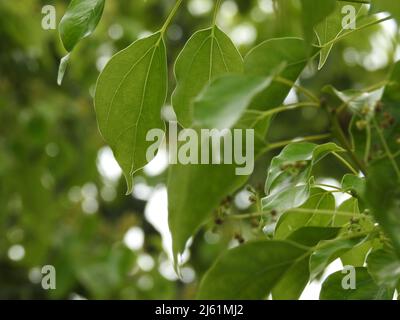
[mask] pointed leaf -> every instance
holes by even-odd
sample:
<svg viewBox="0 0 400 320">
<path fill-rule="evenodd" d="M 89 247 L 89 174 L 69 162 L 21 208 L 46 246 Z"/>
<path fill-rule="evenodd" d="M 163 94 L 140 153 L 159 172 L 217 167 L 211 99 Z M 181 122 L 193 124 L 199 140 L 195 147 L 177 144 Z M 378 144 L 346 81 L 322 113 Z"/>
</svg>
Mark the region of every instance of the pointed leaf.
<svg viewBox="0 0 400 320">
<path fill-rule="evenodd" d="M 147 38 L 139 40 L 115 55 L 106 66 L 98 79 L 95 97 L 95 106 L 99 128 L 105 140 L 111 147 L 118 162 L 121 167 L 126 178 L 129 193 L 132 188 L 132 178 L 133 174 L 147 164 L 150 159 L 146 159 L 146 151 L 154 142 L 146 141 L 146 136 L 150 129 L 159 129 L 164 130 L 164 124 L 161 118 L 161 109 L 165 102 L 167 91 L 167 66 L 165 45 L 160 33 L 156 33 Z"/>
<path fill-rule="evenodd" d="M 207 29 L 196 32 L 189 40 L 180 54 L 176 62 L 175 69 L 175 73 L 177 85 L 172 97 L 172 103 L 179 123 L 184 127 L 190 127 L 192 123 L 193 111 L 192 102 L 207 84 L 212 80 L 219 76 L 229 73 L 241 73 L 243 69 L 243 61 L 240 54 L 228 36 L 215 26 Z"/>
</svg>

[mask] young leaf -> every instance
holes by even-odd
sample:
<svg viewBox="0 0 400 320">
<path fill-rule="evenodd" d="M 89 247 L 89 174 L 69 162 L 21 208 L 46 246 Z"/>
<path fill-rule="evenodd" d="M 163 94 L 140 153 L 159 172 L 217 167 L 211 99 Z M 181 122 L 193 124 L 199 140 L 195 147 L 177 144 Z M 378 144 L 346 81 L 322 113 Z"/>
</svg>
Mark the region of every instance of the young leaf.
<svg viewBox="0 0 400 320">
<path fill-rule="evenodd" d="M 172 103 L 179 123 L 184 127 L 189 127 L 192 125 L 193 109 L 192 102 L 207 84 L 212 80 L 219 76 L 229 73 L 241 73 L 243 70 L 243 61 L 240 54 L 228 36 L 224 33 L 216 26 L 196 32 L 189 40 L 180 54 L 175 65 L 175 74 L 177 85 L 172 97 Z"/>
<path fill-rule="evenodd" d="M 368 272 L 366 268 L 358 267 L 360 268 L 355 268 L 355 280 L 356 288 L 343 288 L 343 281 L 346 281 L 346 273 L 339 271 L 332 274 L 324 281 L 320 294 L 320 299 L 323 300 L 391 300 L 393 297 L 394 291 L 378 285 L 376 284 Z"/>
<path fill-rule="evenodd" d="M 298 207 L 305 203 L 309 196 L 309 188 L 308 186 L 312 168 L 317 162 L 330 153 L 342 151 L 336 144 L 330 143 L 322 145 L 318 145 L 311 143 L 292 143 L 284 148 L 279 156 L 275 157 L 272 161 L 269 169 L 265 187 L 266 197 L 262 199 L 263 210 L 269 210 L 273 209 L 279 211 L 284 211 Z"/>
<path fill-rule="evenodd" d="M 199 291 L 198 298 L 203 300 L 206 299 L 214 300 L 225 299 L 262 299 L 266 298 L 273 288 L 295 263 L 309 252 L 302 248 L 290 243 L 279 241 L 260 240 L 260 241 L 250 242 L 229 251 L 222 256 L 206 274 L 201 283 Z"/>
<path fill-rule="evenodd" d="M 302 8 L 302 21 L 305 39 L 309 42 L 312 42 L 314 33 L 314 27 L 316 26 L 335 10 L 336 4 L 336 0 L 326 0 L 322 1 L 308 0 L 301 0 Z"/>
<path fill-rule="evenodd" d="M 200 128 L 219 129 L 228 129 L 233 127 L 242 116 L 254 97 L 271 84 L 271 78 L 262 78 L 254 76 L 242 75 L 228 75 L 216 79 L 198 96 L 194 102 L 194 125 Z"/>
<path fill-rule="evenodd" d="M 72 0 L 69 5 L 65 14 L 61 20 L 59 26 L 59 33 L 64 47 L 69 53 L 72 51 L 79 41 L 91 35 L 97 26 L 104 10 L 105 0 Z M 61 84 L 66 69 L 69 54 L 61 60 L 58 77 L 58 84 Z"/>
<path fill-rule="evenodd" d="M 128 193 L 132 188 L 132 177 L 135 172 L 147 164 L 146 151 L 154 142 L 146 141 L 146 136 L 150 129 L 159 129 L 164 130 L 164 124 L 161 118 L 161 109 L 165 102 L 167 93 L 167 72 L 166 49 L 160 32 L 143 39 L 139 40 L 115 55 L 106 66 L 99 77 L 96 87 L 95 106 L 99 128 L 103 137 L 113 150 L 116 159 L 124 172 L 128 187 Z"/>
</svg>

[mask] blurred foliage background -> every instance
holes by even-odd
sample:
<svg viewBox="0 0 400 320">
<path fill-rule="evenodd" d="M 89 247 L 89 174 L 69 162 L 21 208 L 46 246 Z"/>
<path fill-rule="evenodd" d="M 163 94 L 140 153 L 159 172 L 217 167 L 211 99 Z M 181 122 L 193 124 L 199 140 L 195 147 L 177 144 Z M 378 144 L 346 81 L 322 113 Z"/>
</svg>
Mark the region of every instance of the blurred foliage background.
<svg viewBox="0 0 400 320">
<path fill-rule="evenodd" d="M 168 233 L 166 229 L 166 155 L 162 153 L 155 161 L 136 177 L 133 195 L 125 196 L 125 182 L 109 148 L 105 146 L 97 129 L 92 99 L 95 82 L 100 71 L 111 56 L 138 38 L 158 29 L 167 15 L 174 0 L 107 0 L 103 17 L 93 36 L 81 42 L 72 55 L 63 85 L 57 86 L 56 81 L 59 59 L 65 54 L 56 30 L 43 30 L 41 26 L 43 5 L 55 5 L 58 23 L 70 1 L 0 0 L 0 280 L 0 299 L 70 299 L 77 298 L 100 299 L 188 299 L 194 297 L 199 279 L 218 255 L 233 243 L 237 226 L 211 224 L 194 238 L 191 248 L 186 255 L 181 279 L 177 278 L 168 257 Z M 336 46 L 323 70 L 316 73 L 316 61 L 308 67 L 302 79 L 302 84 L 318 94 L 323 86 L 330 83 L 339 89 L 362 88 L 385 79 L 392 61 L 399 57 L 395 42 L 398 32 L 396 24 L 389 20 L 384 25 L 367 29 L 343 40 Z M 230 35 L 243 54 L 255 45 L 269 38 L 287 36 L 301 36 L 298 0 L 224 0 L 218 19 L 219 26 Z M 210 24 L 213 0 L 186 0 L 169 31 L 167 40 L 170 70 L 170 93 L 173 89 L 173 62 L 187 39 L 197 30 Z M 305 135 L 329 132 L 329 123 L 323 111 L 305 110 L 282 114 L 276 118 L 269 135 L 269 141 L 279 141 Z M 54 264 L 57 274 L 56 290 L 43 290 L 41 286 L 41 267 Z M 275 154 L 268 154 L 259 161 L 251 183 L 255 187 L 264 183 L 269 159 Z M 321 176 L 334 179 L 345 172 L 333 159 L 317 169 Z M 245 190 L 234 197 L 237 210 L 249 210 Z M 297 99 L 294 92 L 288 99 Z M 243 234 L 253 232 L 244 228 Z"/>
</svg>

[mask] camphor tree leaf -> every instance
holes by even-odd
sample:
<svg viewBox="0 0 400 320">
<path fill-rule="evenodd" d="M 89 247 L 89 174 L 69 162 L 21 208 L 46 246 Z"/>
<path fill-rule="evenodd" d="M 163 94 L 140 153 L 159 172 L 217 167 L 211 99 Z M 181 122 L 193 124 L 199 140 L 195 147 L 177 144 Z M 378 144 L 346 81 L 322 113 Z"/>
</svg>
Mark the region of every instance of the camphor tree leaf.
<svg viewBox="0 0 400 320">
<path fill-rule="evenodd" d="M 298 299 L 302 293 L 309 280 L 309 255 L 305 255 L 304 258 L 296 262 L 282 278 L 272 291 L 272 295 L 275 300 L 290 300 Z M 322 240 L 329 240 L 335 238 L 340 232 L 341 228 L 309 227 L 304 227 L 293 232 L 288 239 L 288 240 L 310 247 L 317 245 Z"/>
<path fill-rule="evenodd" d="M 108 63 L 99 77 L 96 87 L 95 106 L 99 128 L 103 137 L 113 150 L 115 157 L 122 169 L 126 179 L 129 193 L 132 188 L 132 177 L 135 172 L 145 166 L 150 159 L 146 159 L 146 151 L 154 142 L 145 140 L 147 133 L 154 128 L 164 130 L 165 126 L 161 118 L 161 109 L 165 102 L 167 94 L 167 72 L 166 51 L 161 32 L 137 41 L 115 55 Z"/>
<path fill-rule="evenodd" d="M 210 28 L 196 32 L 188 41 L 177 59 L 175 66 L 175 74 L 177 85 L 172 97 L 172 103 L 179 123 L 184 127 L 190 127 L 192 124 L 193 110 L 192 102 L 202 90 L 206 84 L 217 77 L 229 73 L 241 73 L 243 70 L 243 61 L 241 55 L 227 35 L 220 30 L 216 25 Z"/>
<path fill-rule="evenodd" d="M 247 181 L 248 176 L 236 176 L 234 165 L 200 165 L 192 164 L 186 165 L 178 164 L 170 166 L 168 185 L 169 226 L 172 234 L 174 256 L 175 260 L 178 254 L 183 252 L 187 240 L 207 221 L 223 199 L 237 190 Z M 269 77 L 283 66 L 281 74 L 293 81 L 297 79 L 307 63 L 307 53 L 304 41 L 300 39 L 282 38 L 265 42 L 251 51 L 245 58 L 245 75 L 252 75 L 265 78 Z M 256 160 L 265 146 L 265 137 L 269 127 L 270 117 L 259 117 L 253 110 L 263 110 L 281 105 L 291 89 L 289 86 L 274 82 L 254 98 L 250 106 L 233 128 L 246 129 L 254 128 L 255 142 L 254 152 Z M 207 199 L 207 201 L 198 201 L 198 199 Z M 285 48 L 291 49 L 286 52 Z"/>
<path fill-rule="evenodd" d="M 308 63 L 308 57 L 311 52 L 304 40 L 299 38 L 291 38 L 277 38 L 266 40 L 248 52 L 244 60 L 245 73 L 261 77 L 268 77 L 279 71 L 280 76 L 290 81 L 295 82 Z M 255 97 L 252 102 L 250 109 L 261 110 L 267 110 L 281 105 L 291 90 L 290 86 L 278 82 L 274 82 Z M 281 69 L 282 65 L 285 68 Z"/>
<path fill-rule="evenodd" d="M 311 280 L 315 279 L 318 275 L 322 273 L 328 265 L 347 251 L 360 244 L 364 242 L 366 238 L 365 236 L 361 236 L 357 237 L 353 237 L 344 238 L 339 238 L 332 240 L 322 241 L 320 244 L 320 248 L 313 252 L 310 258 L 310 272 Z"/>
<path fill-rule="evenodd" d="M 348 3 L 337 1 L 335 10 L 320 23 L 315 27 L 315 32 L 317 36 L 319 44 L 322 47 L 320 53 L 320 57 L 318 69 L 322 69 L 334 45 L 333 43 L 327 44 L 336 39 L 350 30 L 357 27 L 357 19 L 361 14 L 361 8 L 364 6 L 360 3 Z M 352 19 L 353 15 L 356 19 Z"/>
<path fill-rule="evenodd" d="M 391 288 L 395 288 L 398 286 L 400 279 L 400 259 L 389 249 L 385 248 L 374 251 L 368 255 L 367 263 L 369 272 L 376 282 L 376 283 L 380 285 L 384 285 Z"/>
<path fill-rule="evenodd" d="M 273 209 L 279 211 L 284 211 L 301 206 L 306 202 L 309 196 L 309 180 L 311 177 L 311 170 L 316 163 L 330 153 L 343 151 L 342 149 L 333 143 L 318 145 L 311 143 L 292 143 L 285 147 L 282 151 L 279 156 L 275 157 L 272 161 L 269 169 L 265 187 L 266 197 L 262 199 L 263 210 L 269 210 Z"/>
<path fill-rule="evenodd" d="M 336 0 L 326 0 L 322 1 L 308 0 L 301 0 L 302 8 L 302 21 L 305 39 L 309 42 L 313 41 L 314 27 L 316 26 L 335 10 L 336 4 Z"/>
<path fill-rule="evenodd" d="M 243 245 L 230 250 L 220 257 L 214 265 L 206 274 L 201 283 L 198 295 L 198 299 L 209 299 L 213 300 L 228 299 L 265 299 L 279 281 L 294 264 L 308 254 L 307 250 L 289 242 L 279 241 L 262 240 L 247 243 Z"/>
<path fill-rule="evenodd" d="M 320 299 L 323 300 L 391 300 L 393 297 L 394 291 L 376 284 L 368 272 L 366 268 L 359 267 L 355 269 L 355 288 L 343 288 L 343 282 L 348 286 L 351 280 L 344 279 L 348 273 L 343 273 L 341 270 L 332 274 L 323 282 L 320 294 Z"/>
<path fill-rule="evenodd" d="M 300 208 L 303 212 L 292 211 L 290 210 L 284 213 L 279 219 L 275 230 L 274 239 L 286 239 L 297 232 L 296 231 L 306 227 L 328 227 L 331 223 L 333 216 L 325 214 L 319 214 L 317 210 L 325 210 L 334 212 L 335 208 L 335 200 L 332 194 L 320 188 L 312 188 L 310 191 L 310 195 L 308 199 Z"/>
<path fill-rule="evenodd" d="M 242 75 L 228 75 L 216 79 L 198 96 L 194 102 L 194 123 L 197 127 L 205 129 L 228 129 L 233 127 L 242 116 L 254 97 L 263 90 L 269 86 L 271 82 L 271 78 L 261 78 L 256 76 Z"/>
<path fill-rule="evenodd" d="M 91 35 L 97 26 L 101 18 L 104 8 L 105 0 L 71 0 L 66 12 L 59 24 L 59 33 L 64 47 L 69 53 L 72 51 L 79 41 Z M 61 84 L 69 58 L 69 54 L 61 60 L 58 77 L 58 84 Z"/>
</svg>

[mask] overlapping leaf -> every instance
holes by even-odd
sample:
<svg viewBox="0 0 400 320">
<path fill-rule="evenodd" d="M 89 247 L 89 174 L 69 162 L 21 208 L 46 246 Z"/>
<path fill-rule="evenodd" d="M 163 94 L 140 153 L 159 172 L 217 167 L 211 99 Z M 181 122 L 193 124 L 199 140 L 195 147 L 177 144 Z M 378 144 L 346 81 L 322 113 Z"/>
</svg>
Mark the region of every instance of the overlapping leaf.
<svg viewBox="0 0 400 320">
<path fill-rule="evenodd" d="M 168 186 L 169 224 L 173 240 L 174 258 L 183 251 L 187 241 L 209 218 L 215 208 L 219 205 L 223 198 L 235 191 L 246 182 L 248 176 L 236 176 L 234 165 L 186 165 L 178 164 L 170 166 Z M 307 63 L 307 53 L 304 41 L 300 39 L 283 38 L 265 42 L 251 51 L 245 58 L 245 75 L 267 78 L 283 66 L 282 74 L 293 81 L 297 79 Z M 241 129 L 249 129 L 254 128 L 255 140 L 254 154 L 256 160 L 265 146 L 265 136 L 269 127 L 270 117 L 260 117 L 258 113 L 251 110 L 264 110 L 270 107 L 280 106 L 290 91 L 290 86 L 274 83 L 267 87 L 252 100 L 250 105 L 234 127 Z M 196 75 L 192 74 L 191 81 L 196 81 Z M 207 201 L 199 201 L 199 199 L 207 199 Z M 286 52 L 285 48 L 291 48 Z"/>
<path fill-rule="evenodd" d="M 311 170 L 316 163 L 331 152 L 338 152 L 343 150 L 333 143 L 318 145 L 311 143 L 294 143 L 285 147 L 279 156 L 275 157 L 272 161 L 269 169 L 265 187 L 266 197 L 262 199 L 263 210 L 269 210 L 273 209 L 279 211 L 284 211 L 301 206 L 306 202 L 309 196 L 309 180 L 311 177 Z"/>
</svg>

